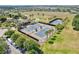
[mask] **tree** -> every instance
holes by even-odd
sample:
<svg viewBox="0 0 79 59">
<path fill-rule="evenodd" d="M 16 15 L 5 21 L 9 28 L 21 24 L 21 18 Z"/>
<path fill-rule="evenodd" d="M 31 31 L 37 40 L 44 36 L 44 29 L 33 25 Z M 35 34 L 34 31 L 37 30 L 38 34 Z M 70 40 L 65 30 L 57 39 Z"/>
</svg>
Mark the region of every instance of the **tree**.
<svg viewBox="0 0 79 59">
<path fill-rule="evenodd" d="M 74 18 L 72 23 L 73 29 L 79 31 L 79 15 L 76 15 Z"/>
<path fill-rule="evenodd" d="M 8 18 L 0 18 L 1 23 L 5 22 L 7 19 Z"/>
<path fill-rule="evenodd" d="M 63 24 L 60 24 L 56 25 L 56 27 L 58 30 L 62 30 L 64 27 L 64 25 Z"/>
<path fill-rule="evenodd" d="M 51 40 L 48 40 L 48 43 L 53 44 L 54 43 L 53 40 L 49 39 Z"/>
<path fill-rule="evenodd" d="M 8 46 L 6 42 L 1 38 L 0 39 L 0 54 L 2 54 L 6 53 Z"/>
<path fill-rule="evenodd" d="M 28 19 L 28 17 L 26 16 L 21 17 L 24 19 Z"/>
<path fill-rule="evenodd" d="M 18 38 L 17 39 L 15 42 L 16 45 L 21 48 L 24 48 L 23 45 L 26 40 L 27 39 L 23 36 L 21 36 Z"/>
<path fill-rule="evenodd" d="M 15 14 L 14 19 L 19 19 L 19 17 L 20 16 L 16 15 Z"/>
<path fill-rule="evenodd" d="M 14 43 L 20 36 L 20 34 L 15 32 L 11 37 L 11 38 L 13 41 Z"/>
<path fill-rule="evenodd" d="M 16 31 L 12 30 L 9 30 L 7 31 L 3 34 L 7 35 L 8 38 L 12 37 L 10 36 Z"/>
<path fill-rule="evenodd" d="M 11 18 L 12 16 L 12 14 L 7 15 Z"/>
<path fill-rule="evenodd" d="M 34 41 L 32 40 L 28 40 L 24 43 L 24 47 L 27 49 L 28 53 L 33 54 L 38 54 L 36 53 L 42 54 L 43 52 L 39 49 L 39 45 Z"/>
<path fill-rule="evenodd" d="M 34 48 L 34 47 L 38 47 L 39 45 L 35 42 L 32 40 L 26 40 L 24 44 L 24 47 L 28 50 L 30 50 Z"/>
<path fill-rule="evenodd" d="M 37 52 L 33 49 L 27 52 L 30 54 L 36 54 Z"/>
</svg>

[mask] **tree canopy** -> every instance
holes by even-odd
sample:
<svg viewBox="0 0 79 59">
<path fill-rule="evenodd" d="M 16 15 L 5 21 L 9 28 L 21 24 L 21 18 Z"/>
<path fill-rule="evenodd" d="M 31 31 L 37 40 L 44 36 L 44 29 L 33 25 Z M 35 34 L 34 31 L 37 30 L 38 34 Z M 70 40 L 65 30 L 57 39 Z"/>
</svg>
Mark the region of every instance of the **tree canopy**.
<svg viewBox="0 0 79 59">
<path fill-rule="evenodd" d="M 10 39 L 11 35 L 16 31 L 12 30 L 9 30 L 5 32 L 5 36 L 6 34 L 8 38 L 9 37 Z"/>
<path fill-rule="evenodd" d="M 20 34 L 15 32 L 16 33 L 12 34 L 11 38 L 13 41 L 14 43 L 20 36 Z"/>
<path fill-rule="evenodd" d="M 0 40 L 0 54 L 2 54 L 6 53 L 8 45 L 7 44 L 1 37 Z"/>
<path fill-rule="evenodd" d="M 7 19 L 8 18 L 0 18 L 1 23 L 5 22 Z"/>
<path fill-rule="evenodd" d="M 73 29 L 77 30 L 78 32 L 79 30 L 79 15 L 76 15 L 73 20 L 72 25 L 73 25 Z"/>
</svg>

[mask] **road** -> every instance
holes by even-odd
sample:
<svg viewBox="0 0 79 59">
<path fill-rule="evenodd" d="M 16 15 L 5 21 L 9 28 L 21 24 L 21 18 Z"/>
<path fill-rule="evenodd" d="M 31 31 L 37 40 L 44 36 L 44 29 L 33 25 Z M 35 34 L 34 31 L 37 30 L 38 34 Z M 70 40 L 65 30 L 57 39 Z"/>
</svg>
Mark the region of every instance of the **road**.
<svg viewBox="0 0 79 59">
<path fill-rule="evenodd" d="M 12 45 L 6 40 L 7 45 L 8 44 L 11 51 L 10 54 L 23 54 L 21 52 Z M 1 29 L 0 27 L 0 37 L 4 36 L 2 35 L 8 30 L 6 29 Z"/>
<path fill-rule="evenodd" d="M 8 44 L 11 51 L 10 54 L 23 54 L 20 52 L 21 51 L 17 49 L 6 40 L 7 44 Z"/>
</svg>

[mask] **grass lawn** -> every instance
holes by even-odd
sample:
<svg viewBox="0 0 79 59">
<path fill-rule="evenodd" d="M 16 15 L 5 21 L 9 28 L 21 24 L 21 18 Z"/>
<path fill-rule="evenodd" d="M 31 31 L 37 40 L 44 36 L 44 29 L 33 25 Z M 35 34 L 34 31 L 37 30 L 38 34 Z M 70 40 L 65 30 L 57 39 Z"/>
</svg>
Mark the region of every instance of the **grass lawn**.
<svg viewBox="0 0 79 59">
<path fill-rule="evenodd" d="M 38 42 L 37 41 L 26 35 L 16 30 L 16 33 L 18 33 L 22 36 L 26 38 L 26 40 L 33 40 L 34 42 Z"/>
<path fill-rule="evenodd" d="M 59 54 L 57 53 L 62 54 L 63 53 L 68 54 L 73 53 L 71 54 L 79 53 L 79 39 L 78 35 L 79 37 L 79 32 L 78 32 L 74 30 L 73 31 L 72 24 L 72 23 L 74 15 L 71 15 L 68 17 L 70 21 L 68 22 L 66 26 L 61 33 L 62 34 L 60 34 L 57 36 L 62 38 L 58 38 L 58 39 L 54 41 L 54 44 L 49 44 L 47 41 L 42 47 L 41 45 L 41 49 L 45 52 L 44 53 L 50 54 L 55 53 Z"/>
</svg>

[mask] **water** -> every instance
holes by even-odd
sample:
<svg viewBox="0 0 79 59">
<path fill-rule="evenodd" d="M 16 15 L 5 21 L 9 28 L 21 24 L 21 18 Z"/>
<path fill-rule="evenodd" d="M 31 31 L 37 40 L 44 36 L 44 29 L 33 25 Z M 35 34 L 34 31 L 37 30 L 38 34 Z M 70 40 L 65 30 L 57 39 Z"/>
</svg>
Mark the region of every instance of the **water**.
<svg viewBox="0 0 79 59">
<path fill-rule="evenodd" d="M 63 21 L 59 19 L 56 20 L 52 21 L 49 23 L 53 25 L 63 24 Z"/>
</svg>

